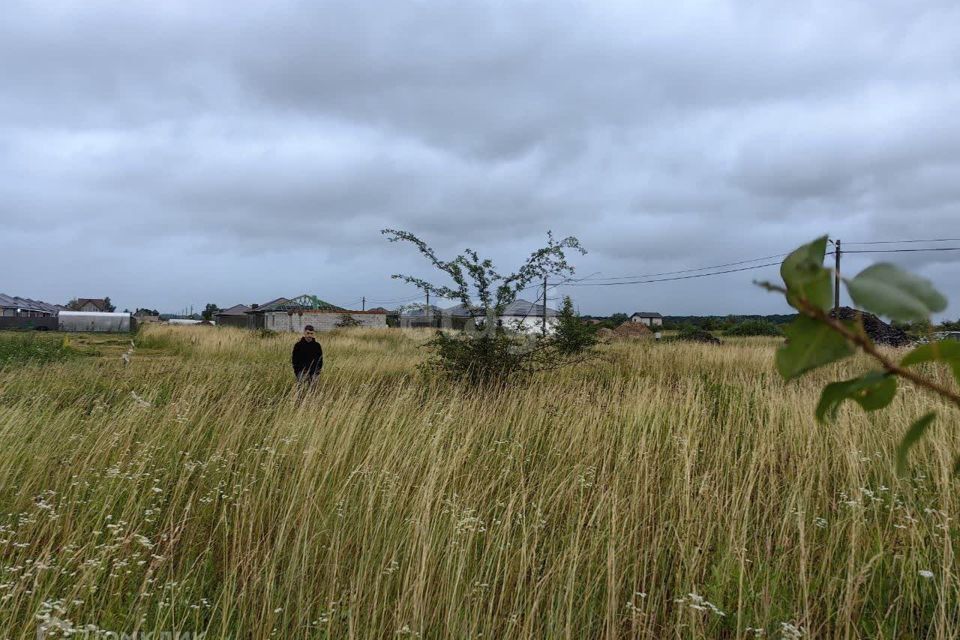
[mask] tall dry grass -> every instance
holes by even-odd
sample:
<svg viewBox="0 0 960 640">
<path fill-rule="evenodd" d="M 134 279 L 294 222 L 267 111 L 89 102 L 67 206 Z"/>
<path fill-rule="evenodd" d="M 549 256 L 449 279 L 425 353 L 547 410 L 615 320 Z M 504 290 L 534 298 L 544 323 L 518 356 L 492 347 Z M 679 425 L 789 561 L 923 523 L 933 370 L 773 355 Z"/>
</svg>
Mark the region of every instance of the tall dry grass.
<svg viewBox="0 0 960 640">
<path fill-rule="evenodd" d="M 148 327 L 128 367 L 114 355 L 0 370 L 0 636 L 33 639 L 39 626 L 122 632 L 205 632 L 208 638 L 477 638 L 956 637 L 960 631 L 955 551 L 958 494 L 949 469 L 959 448 L 957 412 L 943 409 L 938 429 L 912 453 L 912 474 L 899 479 L 893 471 L 893 450 L 906 426 L 935 402 L 909 389 L 888 410 L 869 416 L 847 408 L 832 427 L 815 425 L 812 412 L 823 382 L 867 365 L 856 360 L 787 385 L 772 371 L 773 340 L 742 340 L 722 345 L 625 343 L 606 348 L 603 362 L 546 374 L 525 387 L 490 394 L 421 378 L 415 370 L 425 333 L 353 330 L 322 337 L 328 362 L 317 388 L 301 398 L 294 389 L 287 360 L 293 336 L 261 337 L 241 330 Z"/>
</svg>

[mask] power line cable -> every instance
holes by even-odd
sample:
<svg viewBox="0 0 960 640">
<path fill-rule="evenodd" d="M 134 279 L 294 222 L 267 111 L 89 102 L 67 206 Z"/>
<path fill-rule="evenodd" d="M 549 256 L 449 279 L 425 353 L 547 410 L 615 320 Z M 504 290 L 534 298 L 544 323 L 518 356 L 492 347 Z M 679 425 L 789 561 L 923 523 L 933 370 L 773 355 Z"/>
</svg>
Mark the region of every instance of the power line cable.
<svg viewBox="0 0 960 640">
<path fill-rule="evenodd" d="M 956 242 L 960 241 L 960 238 L 939 238 L 937 239 L 919 239 L 897 240 L 873 241 L 851 242 L 844 241 L 844 244 L 849 245 L 872 245 L 895 244 L 917 243 L 936 242 Z"/>
<path fill-rule="evenodd" d="M 389 304 L 400 304 L 420 299 L 424 296 L 418 294 L 418 295 L 403 298 L 391 299 L 367 299 L 368 304 L 374 304 L 378 305 Z"/>
<path fill-rule="evenodd" d="M 756 259 L 703 268 L 653 274 L 649 276 L 636 276 L 640 279 L 624 282 L 605 281 L 601 282 L 591 282 L 584 279 L 577 281 L 566 281 L 555 285 L 578 286 L 612 286 L 634 284 L 641 284 L 691 279 L 744 271 L 779 265 L 779 262 L 756 265 L 734 269 L 730 269 L 708 273 L 698 273 L 678 277 L 662 278 L 655 278 L 651 276 L 681 274 L 702 271 L 723 266 L 731 266 L 753 262 L 758 259 Z M 959 251 L 960 247 L 931 247 L 912 249 L 905 248 L 895 249 L 856 250 L 842 251 L 842 253 L 884 253 L 907 252 L 942 251 Z M 779 254 L 773 256 L 769 256 L 765 259 L 784 257 L 790 254 Z M 835 254 L 835 251 L 825 253 L 825 257 Z M 603 280 L 616 280 L 622 278 L 606 278 Z M 644 277 L 650 277 L 644 281 Z"/>
<path fill-rule="evenodd" d="M 622 276 L 598 278 L 597 280 L 620 280 L 650 278 L 665 276 L 699 272 L 704 271 L 742 265 L 761 261 L 785 257 L 790 253 L 782 253 L 757 258 L 703 267 L 666 272 L 626 276 Z M 591 277 L 583 279 L 586 280 Z"/>
<path fill-rule="evenodd" d="M 927 248 L 910 249 L 908 248 L 890 249 L 857 250 L 842 250 L 842 254 L 869 253 L 886 253 L 909 252 L 926 252 L 949 251 L 956 251 L 960 250 L 960 247 L 931 247 Z"/>
<path fill-rule="evenodd" d="M 783 253 L 751 259 L 704 267 L 643 275 L 610 277 L 591 280 L 595 274 L 579 279 L 569 278 L 548 286 L 548 291 L 561 286 L 619 286 L 684 280 L 701 278 L 740 272 L 781 265 L 780 261 L 704 273 L 699 272 L 715 269 L 743 265 L 759 261 L 785 257 L 790 253 Z M 913 249 L 909 248 L 887 249 L 843 250 L 843 254 L 943 251 L 960 251 L 960 247 L 930 247 Z M 960 239 L 934 239 L 929 240 L 878 241 L 868 242 L 848 242 L 847 245 L 863 245 L 932 242 L 960 241 Z M 532 289 L 543 290 L 543 285 L 528 285 L 518 291 L 525 291 Z M 419 299 L 419 295 L 410 298 L 393 301 L 398 302 Z M 825 256 L 835 255 L 835 251 L 825 253 Z M 391 301 L 380 301 L 377 303 L 385 303 Z"/>
<path fill-rule="evenodd" d="M 590 282 L 568 283 L 567 286 L 617 286 L 671 281 L 692 279 L 732 273 L 757 269 L 772 266 L 779 266 L 780 262 L 773 262 L 764 264 L 708 273 L 656 279 L 630 281 L 626 282 Z"/>
</svg>

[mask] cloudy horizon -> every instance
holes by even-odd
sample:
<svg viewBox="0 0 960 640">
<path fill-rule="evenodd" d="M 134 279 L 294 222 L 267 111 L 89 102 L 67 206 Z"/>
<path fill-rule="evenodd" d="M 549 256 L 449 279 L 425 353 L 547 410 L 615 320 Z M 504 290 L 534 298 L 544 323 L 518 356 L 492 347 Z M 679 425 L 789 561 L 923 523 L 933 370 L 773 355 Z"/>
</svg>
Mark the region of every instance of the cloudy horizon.
<svg viewBox="0 0 960 640">
<path fill-rule="evenodd" d="M 213 302 L 223 307 L 309 293 L 345 307 L 389 305 L 419 297 L 415 289 L 389 277 L 400 272 L 436 279 L 412 247 L 388 243 L 379 231 L 387 226 L 415 232 L 446 257 L 473 247 L 508 273 L 551 232 L 578 237 L 589 254 L 575 258 L 578 275 L 598 284 L 608 278 L 682 271 L 781 254 L 825 232 L 855 249 L 958 247 L 960 243 L 853 245 L 875 241 L 960 238 L 960 37 L 960 5 L 948 2 L 678 3 L 639 6 L 632 3 L 362 2 L 185 3 L 13 2 L 0 23 L 0 228 L 3 252 L 0 292 L 61 303 L 73 297 L 110 297 L 119 308 L 147 307 L 172 312 Z M 653 310 L 667 315 L 781 313 L 790 308 L 750 283 L 778 275 L 772 266 L 710 277 L 621 286 L 557 287 L 550 295 L 571 294 L 583 314 Z M 945 316 L 960 317 L 960 251 L 848 254 L 843 271 L 849 275 L 877 260 L 890 260 L 930 278 L 953 301 Z"/>
</svg>

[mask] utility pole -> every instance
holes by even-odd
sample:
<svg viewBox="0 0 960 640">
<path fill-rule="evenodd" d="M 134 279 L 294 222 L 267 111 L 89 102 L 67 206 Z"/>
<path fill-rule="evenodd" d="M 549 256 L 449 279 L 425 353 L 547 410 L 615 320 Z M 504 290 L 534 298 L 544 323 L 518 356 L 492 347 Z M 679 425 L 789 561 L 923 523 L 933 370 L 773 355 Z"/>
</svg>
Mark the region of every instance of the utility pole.
<svg viewBox="0 0 960 640">
<path fill-rule="evenodd" d="M 548 279 L 546 274 L 544 277 L 543 309 L 542 312 L 542 332 L 545 336 L 547 332 L 547 299 Z"/>
<path fill-rule="evenodd" d="M 834 243 L 835 247 L 835 267 L 834 290 L 834 315 L 836 316 L 838 312 L 840 304 L 840 276 L 841 254 L 841 243 L 840 239 L 836 239 Z"/>
<path fill-rule="evenodd" d="M 362 299 L 362 310 L 365 311 L 365 295 Z"/>
<path fill-rule="evenodd" d="M 429 289 L 426 289 L 426 300 L 425 315 L 432 328 L 432 315 L 430 312 L 430 300 Z"/>
</svg>

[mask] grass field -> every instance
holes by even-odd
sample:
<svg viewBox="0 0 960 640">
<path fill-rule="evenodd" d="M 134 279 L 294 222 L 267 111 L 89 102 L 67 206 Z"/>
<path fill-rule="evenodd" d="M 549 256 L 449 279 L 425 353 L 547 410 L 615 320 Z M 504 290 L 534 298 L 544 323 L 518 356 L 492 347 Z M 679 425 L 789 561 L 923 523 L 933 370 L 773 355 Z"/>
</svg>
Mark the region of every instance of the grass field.
<svg viewBox="0 0 960 640">
<path fill-rule="evenodd" d="M 886 411 L 868 416 L 846 407 L 834 426 L 817 426 L 812 414 L 823 382 L 867 366 L 857 359 L 785 385 L 771 367 L 776 339 L 729 339 L 723 346 L 637 343 L 607 346 L 600 362 L 543 375 L 527 387 L 489 394 L 421 378 L 415 369 L 426 333 L 352 330 L 322 337 L 328 363 L 317 389 L 298 398 L 287 363 L 294 336 L 267 337 L 232 329 L 147 327 L 128 366 L 120 360 L 127 339 L 78 337 L 80 356 L 43 362 L 11 361 L 0 369 L 0 638 L 35 638 L 41 624 L 54 636 L 109 637 L 96 631 L 206 633 L 206 638 L 956 638 L 960 633 L 956 562 L 958 483 L 950 474 L 953 454 L 960 453 L 960 414 L 944 407 L 937 430 L 911 453 L 912 473 L 900 479 L 893 471 L 893 451 L 907 425 L 936 402 L 909 389 Z"/>
</svg>

